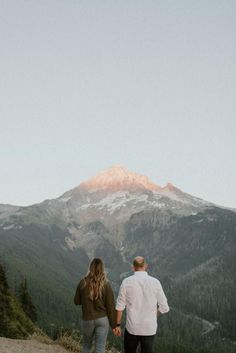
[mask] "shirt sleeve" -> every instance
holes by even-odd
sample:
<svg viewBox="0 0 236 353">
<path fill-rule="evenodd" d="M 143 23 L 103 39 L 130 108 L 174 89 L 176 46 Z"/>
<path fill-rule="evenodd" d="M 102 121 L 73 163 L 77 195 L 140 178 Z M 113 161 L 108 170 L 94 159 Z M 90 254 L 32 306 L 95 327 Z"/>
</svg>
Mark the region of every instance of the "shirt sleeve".
<svg viewBox="0 0 236 353">
<path fill-rule="evenodd" d="M 82 303 L 81 304 L 81 299 L 80 290 L 81 282 L 80 282 L 77 287 L 74 298 L 74 304 L 77 305 L 81 305 Z"/>
<path fill-rule="evenodd" d="M 164 293 L 161 283 L 158 280 L 157 291 L 157 296 L 158 310 L 163 314 L 169 312 L 170 309 L 168 305 L 167 299 Z"/>
<path fill-rule="evenodd" d="M 123 284 L 121 284 L 117 300 L 116 306 L 116 310 L 119 311 L 123 311 L 125 309 L 126 305 L 126 292 L 124 282 L 121 283 Z"/>
</svg>

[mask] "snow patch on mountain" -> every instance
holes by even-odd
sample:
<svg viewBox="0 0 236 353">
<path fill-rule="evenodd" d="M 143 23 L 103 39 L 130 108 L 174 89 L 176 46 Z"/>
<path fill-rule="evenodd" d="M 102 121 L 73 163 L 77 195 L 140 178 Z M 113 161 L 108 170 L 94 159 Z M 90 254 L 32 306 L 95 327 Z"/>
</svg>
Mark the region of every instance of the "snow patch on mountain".
<svg viewBox="0 0 236 353">
<path fill-rule="evenodd" d="M 6 225 L 1 225 L 2 229 L 5 231 L 7 231 L 13 229 L 20 229 L 23 227 L 21 225 L 13 224 L 10 224 Z"/>
<path fill-rule="evenodd" d="M 85 204 L 80 207 L 81 210 L 84 210 L 88 208 L 93 207 L 100 209 L 102 209 L 107 208 L 108 212 L 112 213 L 116 210 L 121 208 L 122 207 L 127 206 L 132 203 L 147 202 L 148 197 L 149 196 L 145 194 L 139 195 L 132 194 L 126 191 L 119 191 L 117 192 L 106 196 L 97 202 L 93 203 L 89 203 Z"/>
<path fill-rule="evenodd" d="M 4 229 L 2 230 L 8 230 L 16 228 L 15 227 L 15 225 L 13 224 L 5 226 L 1 227 Z"/>
<path fill-rule="evenodd" d="M 68 202 L 71 198 L 71 196 L 69 197 L 62 197 L 58 199 L 60 203 L 61 202 L 65 202 L 64 203 Z"/>
<path fill-rule="evenodd" d="M 105 211 L 111 215 L 115 212 L 124 208 L 128 211 L 132 211 L 133 210 L 138 211 L 147 208 L 168 208 L 173 210 L 178 209 L 182 207 L 201 207 L 208 204 L 202 200 L 196 198 L 192 198 L 185 194 L 181 192 L 177 193 L 166 190 L 162 193 L 163 192 L 151 191 L 147 191 L 142 193 L 138 192 L 130 192 L 126 190 L 123 190 L 112 193 L 107 194 L 103 197 L 99 198 L 98 201 L 91 201 L 78 206 L 76 209 L 77 212 L 84 211 L 90 209 L 96 209 L 101 211 Z"/>
<path fill-rule="evenodd" d="M 71 238 L 70 237 L 66 237 L 65 240 L 66 243 L 68 248 L 73 251 L 73 250 L 77 248 L 76 242 Z"/>
<path fill-rule="evenodd" d="M 168 199 L 163 198 L 163 196 L 159 194 L 150 193 L 150 194 L 143 193 L 141 194 L 131 193 L 127 191 L 119 191 L 112 194 L 107 195 L 103 198 L 96 202 L 85 203 L 77 208 L 77 212 L 82 211 L 89 209 L 93 209 L 102 210 L 112 214 L 116 211 L 120 210 L 124 207 L 128 212 L 134 210 L 136 211 L 151 207 L 151 208 L 155 207 L 159 208 L 168 207 Z M 173 206 L 174 208 L 177 206 Z"/>
</svg>

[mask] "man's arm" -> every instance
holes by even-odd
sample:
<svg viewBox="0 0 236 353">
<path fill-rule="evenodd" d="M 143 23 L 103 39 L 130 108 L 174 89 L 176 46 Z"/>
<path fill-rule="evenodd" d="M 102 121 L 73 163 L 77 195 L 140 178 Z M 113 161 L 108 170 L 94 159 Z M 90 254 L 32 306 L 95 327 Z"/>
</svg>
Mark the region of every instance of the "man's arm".
<svg viewBox="0 0 236 353">
<path fill-rule="evenodd" d="M 116 319 L 117 325 L 120 325 L 121 323 L 123 311 L 120 311 L 116 310 Z"/>
<path fill-rule="evenodd" d="M 116 307 L 116 322 L 117 326 L 116 327 L 113 331 L 115 335 L 120 336 L 121 336 L 121 321 L 124 308 L 125 310 L 126 304 L 126 293 L 124 283 L 122 283 L 120 288 L 117 300 Z"/>
<path fill-rule="evenodd" d="M 115 329 L 113 329 L 113 333 L 117 336 L 121 336 L 121 323 L 123 311 L 120 311 L 116 310 L 116 321 L 117 325 Z"/>
<path fill-rule="evenodd" d="M 168 305 L 167 299 L 165 295 L 162 287 L 160 282 L 158 280 L 157 293 L 157 301 L 158 307 L 157 312 L 157 316 L 159 316 L 168 312 L 169 312 L 170 309 Z"/>
<path fill-rule="evenodd" d="M 117 296 L 116 309 L 118 311 L 123 311 L 125 309 L 126 305 L 126 291 L 124 281 L 123 281 L 120 287 L 118 297 Z"/>
</svg>

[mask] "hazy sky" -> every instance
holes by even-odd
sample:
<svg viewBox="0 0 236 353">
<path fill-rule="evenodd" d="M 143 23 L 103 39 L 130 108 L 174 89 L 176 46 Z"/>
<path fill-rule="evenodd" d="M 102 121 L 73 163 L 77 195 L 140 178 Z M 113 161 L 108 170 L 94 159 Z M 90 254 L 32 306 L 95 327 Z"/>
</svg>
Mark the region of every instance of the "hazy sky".
<svg viewBox="0 0 236 353">
<path fill-rule="evenodd" d="M 225 206 L 236 208 L 236 1 L 222 0 L 93 0 L 0 0 L 0 203 L 27 205 L 56 197 L 102 170 L 116 164 L 122 164 L 132 171 L 149 176 L 152 181 L 162 186 L 170 181 L 184 191 Z"/>
</svg>

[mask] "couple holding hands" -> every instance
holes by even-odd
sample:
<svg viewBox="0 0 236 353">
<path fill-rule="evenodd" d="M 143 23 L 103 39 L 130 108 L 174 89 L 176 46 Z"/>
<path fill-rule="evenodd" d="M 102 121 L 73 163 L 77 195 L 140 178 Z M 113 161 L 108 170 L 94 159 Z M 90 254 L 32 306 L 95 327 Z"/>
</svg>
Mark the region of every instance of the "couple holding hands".
<svg viewBox="0 0 236 353">
<path fill-rule="evenodd" d="M 95 340 L 95 353 L 104 353 L 108 331 L 110 326 L 113 332 L 117 336 L 121 336 L 121 322 L 123 310 L 126 310 L 126 322 L 124 334 L 124 353 L 135 353 L 139 343 L 141 347 L 141 353 L 152 353 L 154 340 L 157 329 L 157 316 L 168 312 L 169 308 L 165 294 L 158 279 L 148 275 L 147 271 L 147 263 L 143 257 L 137 256 L 133 262 L 133 268 L 134 274 L 124 279 L 120 287 L 116 305 L 115 303 L 113 291 L 110 284 L 107 279 L 103 262 L 100 258 L 95 258 L 91 261 L 87 275 L 79 282 L 74 299 L 74 304 L 82 306 L 83 332 L 83 348 L 82 353 L 91 353 L 93 340 Z"/>
</svg>

